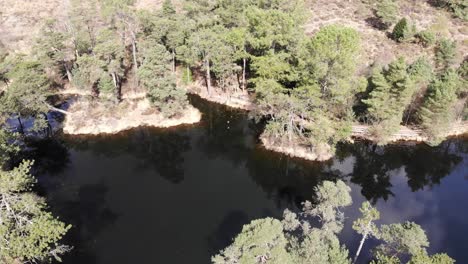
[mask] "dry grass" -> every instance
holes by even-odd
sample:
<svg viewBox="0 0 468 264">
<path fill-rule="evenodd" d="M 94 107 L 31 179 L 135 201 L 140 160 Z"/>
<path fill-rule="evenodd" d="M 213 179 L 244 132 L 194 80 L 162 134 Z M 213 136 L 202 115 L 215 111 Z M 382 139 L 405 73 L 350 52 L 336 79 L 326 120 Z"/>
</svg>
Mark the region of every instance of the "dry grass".
<svg viewBox="0 0 468 264">
<path fill-rule="evenodd" d="M 260 137 L 262 143 L 265 148 L 272 151 L 283 153 L 289 156 L 308 160 L 319 161 L 325 161 L 331 159 L 333 156 L 333 152 L 331 148 L 328 144 L 322 144 L 312 149 L 310 147 L 299 144 L 294 143 L 284 144 L 279 143 L 272 138 L 269 137 L 264 134 L 263 133 Z"/>
<path fill-rule="evenodd" d="M 360 0 L 313 0 L 310 6 L 312 17 L 306 25 L 305 28 L 306 33 L 312 35 L 319 30 L 320 27 L 331 24 L 339 24 L 351 27 L 360 32 L 362 40 L 361 65 L 364 68 L 375 62 L 378 64 L 386 64 L 397 57 L 402 56 L 411 61 L 420 55 L 433 56 L 433 49 L 429 48 L 424 48 L 417 44 L 411 43 L 407 43 L 399 44 L 387 37 L 390 30 L 386 31 L 382 31 L 375 28 L 366 21 L 373 17 L 372 11 L 372 7 L 365 4 Z M 431 29 L 441 36 L 449 37 L 457 42 L 459 50 L 458 63 L 468 54 L 468 46 L 466 42 L 468 38 L 467 23 L 457 19 L 453 19 L 450 14 L 443 10 L 432 7 L 426 1 L 420 0 L 400 0 L 400 16 L 409 18 L 412 22 L 416 24 L 418 30 Z"/>
<path fill-rule="evenodd" d="M 32 41 L 38 34 L 44 20 L 52 18 L 60 19 L 65 17 L 67 14 L 66 10 L 69 4 L 69 0 L 0 0 L 0 5 L 2 8 L 0 11 L 0 31 L 1 41 L 9 50 L 20 52 L 28 52 L 31 47 Z"/>
<path fill-rule="evenodd" d="M 432 56 L 433 50 L 424 48 L 416 44 L 398 44 L 388 38 L 387 33 L 374 28 L 365 20 L 372 17 L 372 8 L 360 0 L 309 0 L 309 7 L 311 14 L 311 18 L 305 27 L 305 31 L 312 36 L 321 26 L 336 23 L 352 27 L 360 32 L 363 40 L 363 46 L 361 59 L 363 68 L 369 65 L 375 61 L 380 64 L 384 64 L 399 56 L 407 57 L 410 61 L 422 54 Z M 19 1 L 7 0 L 0 0 L 0 4 L 3 8 L 0 12 L 0 32 L 1 40 L 9 49 L 17 51 L 28 51 L 44 20 L 48 18 L 55 18 L 60 19 L 66 17 L 69 4 L 69 0 L 23 0 Z M 432 7 L 424 0 L 399 0 L 400 6 L 400 15 L 407 17 L 417 25 L 418 30 L 431 29 L 439 33 L 439 35 L 449 37 L 457 41 L 460 53 L 458 57 L 460 61 L 468 54 L 468 24 L 458 19 L 453 19 L 450 14 L 443 10 Z M 136 0 L 135 8 L 155 10 L 161 7 L 163 0 Z M 177 9 L 181 9 L 182 0 L 172 0 Z"/>
</svg>

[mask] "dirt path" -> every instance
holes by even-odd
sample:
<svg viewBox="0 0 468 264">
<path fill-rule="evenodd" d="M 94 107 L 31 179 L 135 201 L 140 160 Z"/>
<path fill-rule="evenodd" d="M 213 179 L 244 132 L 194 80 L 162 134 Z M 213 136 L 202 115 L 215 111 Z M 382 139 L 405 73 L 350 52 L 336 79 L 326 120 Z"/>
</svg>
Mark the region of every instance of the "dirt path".
<svg viewBox="0 0 468 264">
<path fill-rule="evenodd" d="M 429 139 L 424 133 L 421 129 L 416 128 L 412 128 L 405 126 L 400 126 L 400 130 L 392 136 L 390 140 L 391 142 L 402 141 L 410 141 L 425 142 L 429 140 Z M 352 125 L 352 138 L 358 138 L 363 139 L 372 140 L 372 136 L 369 133 L 370 126 L 364 125 Z M 462 135 L 468 133 L 468 121 L 461 122 L 461 121 L 454 124 L 450 130 L 444 137 L 457 136 Z"/>
</svg>

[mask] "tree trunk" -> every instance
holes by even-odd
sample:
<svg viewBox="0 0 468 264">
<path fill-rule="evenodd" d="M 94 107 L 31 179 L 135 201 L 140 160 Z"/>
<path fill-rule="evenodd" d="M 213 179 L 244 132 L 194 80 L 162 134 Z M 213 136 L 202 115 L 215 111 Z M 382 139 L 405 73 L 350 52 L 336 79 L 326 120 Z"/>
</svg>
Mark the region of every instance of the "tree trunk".
<svg viewBox="0 0 468 264">
<path fill-rule="evenodd" d="M 114 73 L 111 74 L 112 77 L 115 89 L 115 94 L 117 101 L 119 101 L 120 103 L 121 97 L 121 85 L 118 76 Z"/>
<path fill-rule="evenodd" d="M 190 82 L 190 68 L 188 64 L 187 65 L 187 84 L 191 83 Z"/>
<path fill-rule="evenodd" d="M 24 129 L 23 125 L 21 121 L 21 117 L 18 113 L 17 121 L 18 120 L 20 127 L 20 132 L 19 130 L 20 134 L 24 134 Z"/>
<path fill-rule="evenodd" d="M 66 71 L 68 81 L 71 83 L 72 81 L 72 74 L 69 67 L 67 62 L 64 62 L 64 66 Z"/>
<path fill-rule="evenodd" d="M 99 94 L 98 83 L 96 82 L 92 84 L 92 96 L 95 97 L 99 97 Z"/>
<path fill-rule="evenodd" d="M 245 91 L 246 87 L 246 58 L 243 58 L 243 67 L 242 82 L 242 90 Z"/>
<path fill-rule="evenodd" d="M 67 111 L 60 109 L 50 105 L 47 105 L 50 110 L 61 113 L 65 115 L 69 114 Z"/>
<path fill-rule="evenodd" d="M 47 122 L 47 126 L 46 130 L 47 134 L 46 133 L 47 137 L 50 137 L 52 130 L 52 128 L 49 121 L 48 117 L 46 113 L 42 113 L 46 122 Z"/>
<path fill-rule="evenodd" d="M 134 33 L 132 31 L 132 51 L 134 68 L 134 72 L 135 86 L 138 86 L 138 77 L 137 73 L 138 69 L 137 55 L 136 38 Z M 136 87 L 133 88 L 136 89 Z"/>
<path fill-rule="evenodd" d="M 172 52 L 172 72 L 175 72 L 176 70 L 176 55 L 173 49 Z"/>
<path fill-rule="evenodd" d="M 211 79 L 210 64 L 208 59 L 205 59 L 206 74 L 207 82 L 207 89 L 208 95 L 210 98 L 211 94 Z"/>
<path fill-rule="evenodd" d="M 359 246 L 354 259 L 353 264 L 355 264 L 360 253 L 362 249 L 364 243 L 367 238 L 368 233 L 365 233 L 362 238 L 360 242 Z"/>
</svg>

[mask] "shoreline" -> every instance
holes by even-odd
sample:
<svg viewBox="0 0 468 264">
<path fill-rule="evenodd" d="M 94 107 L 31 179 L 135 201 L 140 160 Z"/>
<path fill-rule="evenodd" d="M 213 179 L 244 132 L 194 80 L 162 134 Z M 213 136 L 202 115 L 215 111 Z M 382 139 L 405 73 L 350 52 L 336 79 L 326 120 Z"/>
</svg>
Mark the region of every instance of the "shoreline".
<svg viewBox="0 0 468 264">
<path fill-rule="evenodd" d="M 237 92 L 231 93 L 222 92 L 216 91 L 220 89 L 214 89 L 214 87 L 211 95 L 208 94 L 206 88 L 196 83 L 187 86 L 187 92 L 198 96 L 207 101 L 224 105 L 229 107 L 243 110 L 250 111 L 254 109 L 253 101 L 247 91 L 238 90 Z"/>
<path fill-rule="evenodd" d="M 247 92 L 240 91 L 231 95 L 224 93 L 213 94 L 209 96 L 205 88 L 197 82 L 192 85 L 187 87 L 188 92 L 197 95 L 207 101 L 224 105 L 230 107 L 247 111 L 252 111 L 255 107 L 253 103 L 252 98 Z M 331 159 L 334 155 L 328 145 L 324 146 L 324 151 L 318 153 L 314 152 L 306 147 L 300 145 L 296 145 L 287 147 L 282 145 L 278 145 L 274 140 L 269 139 L 262 134 L 260 140 L 265 149 L 276 152 L 285 154 L 291 157 L 300 158 L 313 161 L 325 161 Z M 410 142 L 423 143 L 427 144 L 429 137 L 420 129 L 415 129 L 405 126 L 400 126 L 400 130 L 389 139 L 387 144 L 399 144 L 402 142 Z M 372 126 L 356 124 L 352 126 L 352 131 L 348 141 L 351 143 L 358 139 L 366 140 L 377 144 L 377 139 L 372 136 L 369 132 Z M 455 123 L 451 129 L 443 136 L 445 140 L 451 137 L 460 136 L 468 133 L 468 121 Z M 226 100 L 226 95 L 229 96 Z"/>
<path fill-rule="evenodd" d="M 77 101 L 71 104 L 67 114 L 63 123 L 63 133 L 69 135 L 91 135 L 114 134 L 135 128 L 145 126 L 150 127 L 167 128 L 182 125 L 188 125 L 198 123 L 201 119 L 202 114 L 199 110 L 192 106 L 187 107 L 179 117 L 167 118 L 153 108 L 147 99 L 143 99 L 137 101 L 125 100 L 117 105 L 111 105 L 101 102 Z"/>
<path fill-rule="evenodd" d="M 201 114 L 199 110 L 192 106 L 188 107 L 181 116 L 174 118 L 164 118 L 161 114 L 154 111 L 147 100 L 139 94 L 132 95 L 124 97 L 124 101 L 120 104 L 127 104 L 123 110 L 111 111 L 107 108 L 103 109 L 100 114 L 92 113 L 84 109 L 95 108 L 90 106 L 79 106 L 79 111 L 73 108 L 77 106 L 72 104 L 63 125 L 64 134 L 73 135 L 87 135 L 116 134 L 120 132 L 143 126 L 164 128 L 175 127 L 181 125 L 198 123 L 201 119 Z M 245 91 L 239 91 L 231 94 L 214 90 L 212 94 L 208 95 L 207 89 L 198 83 L 195 83 L 187 87 L 187 92 L 198 96 L 203 99 L 213 103 L 221 104 L 229 107 L 247 111 L 251 111 L 255 108 L 251 96 Z M 314 152 L 310 148 L 296 144 L 292 146 L 285 146 L 267 138 L 262 134 L 259 138 L 264 148 L 268 150 L 285 154 L 291 157 L 300 158 L 313 161 L 325 161 L 331 159 L 334 155 L 328 145 L 321 146 L 320 151 Z M 400 131 L 396 133 L 388 140 L 388 144 L 397 144 L 404 142 L 426 143 L 429 139 L 422 130 L 405 126 L 401 126 Z M 353 144 L 355 140 L 367 140 L 376 143 L 376 139 L 368 132 L 372 126 L 356 124 L 352 126 L 352 132 L 348 141 Z M 461 136 L 468 133 L 468 122 L 457 122 L 449 132 L 444 135 L 445 139 L 456 136 Z M 69 94 L 76 94 L 75 91 L 69 91 Z M 104 105 L 106 103 L 96 103 Z"/>
<path fill-rule="evenodd" d="M 312 161 L 325 161 L 329 160 L 334 157 L 334 155 L 329 145 L 324 144 L 321 150 L 317 151 L 312 151 L 307 147 L 297 144 L 293 144 L 290 146 L 285 146 L 282 144 L 278 144 L 278 143 L 262 134 L 260 137 L 260 141 L 262 142 L 262 146 L 267 150 L 284 154 L 290 157 L 299 158 Z"/>
</svg>

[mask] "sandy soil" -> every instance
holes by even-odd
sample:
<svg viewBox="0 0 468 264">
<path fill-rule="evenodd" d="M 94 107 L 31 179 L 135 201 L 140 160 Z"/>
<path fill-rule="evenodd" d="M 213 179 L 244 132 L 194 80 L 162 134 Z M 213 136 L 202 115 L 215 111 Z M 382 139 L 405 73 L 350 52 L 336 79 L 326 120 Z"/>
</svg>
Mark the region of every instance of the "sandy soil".
<svg viewBox="0 0 468 264">
<path fill-rule="evenodd" d="M 253 98 L 249 95 L 247 91 L 238 90 L 233 92 L 225 92 L 220 89 L 216 87 L 212 87 L 212 91 L 211 95 L 208 94 L 206 86 L 202 85 L 202 81 L 197 81 L 192 84 L 186 87 L 188 92 L 199 96 L 208 101 L 217 103 L 229 106 L 229 107 L 246 110 L 252 110 L 254 106 L 253 103 Z"/>
<path fill-rule="evenodd" d="M 381 65 L 387 64 L 396 58 L 402 56 L 408 61 L 412 61 L 416 58 L 422 55 L 433 57 L 434 52 L 433 47 L 425 48 L 418 44 L 414 43 L 397 43 L 389 38 L 387 34 L 391 32 L 392 26 L 386 31 L 379 30 L 370 23 L 374 17 L 372 7 L 361 0 L 313 0 L 310 5 L 311 18 L 305 26 L 305 30 L 308 35 L 312 35 L 318 31 L 321 27 L 331 24 L 339 24 L 354 28 L 360 33 L 362 41 L 361 55 L 358 59 L 362 70 L 373 63 Z M 411 22 L 416 24 L 417 30 L 421 30 L 430 29 L 440 36 L 447 37 L 456 41 L 459 53 L 458 59 L 457 63 L 461 62 L 464 57 L 468 55 L 468 30 L 467 23 L 455 18 L 447 11 L 432 7 L 427 1 L 419 0 L 398 0 L 400 8 L 399 17 L 407 17 Z"/>
<path fill-rule="evenodd" d="M 429 138 L 425 135 L 423 131 L 419 129 L 415 129 L 408 127 L 404 126 L 400 126 L 400 131 L 394 134 L 389 140 L 389 142 L 407 141 L 424 142 L 428 142 Z M 370 126 L 360 125 L 354 125 L 352 128 L 352 138 L 358 138 L 373 141 L 374 139 L 369 133 Z M 459 136 L 468 133 L 468 121 L 463 122 L 458 122 L 453 125 L 449 132 L 443 136 L 446 137 Z"/>
<path fill-rule="evenodd" d="M 133 101 L 129 100 L 125 100 L 116 106 L 111 103 L 93 102 L 83 99 L 73 102 L 68 110 L 69 114 L 67 115 L 63 124 L 63 130 L 65 134 L 82 135 L 113 134 L 130 129 L 142 126 L 147 126 L 167 128 L 184 124 L 193 124 L 201 121 L 201 114 L 199 110 L 191 106 L 187 108 L 181 116 L 173 118 L 166 118 L 156 111 L 150 105 L 149 101 L 145 99 Z"/>
<path fill-rule="evenodd" d="M 270 138 L 263 135 L 259 137 L 264 147 L 269 150 L 285 154 L 292 157 L 300 158 L 308 160 L 317 161 L 325 161 L 330 159 L 334 156 L 331 150 L 330 146 L 325 144 L 313 150 L 305 146 L 296 144 L 291 146 L 286 146 L 277 142 Z"/>
</svg>

